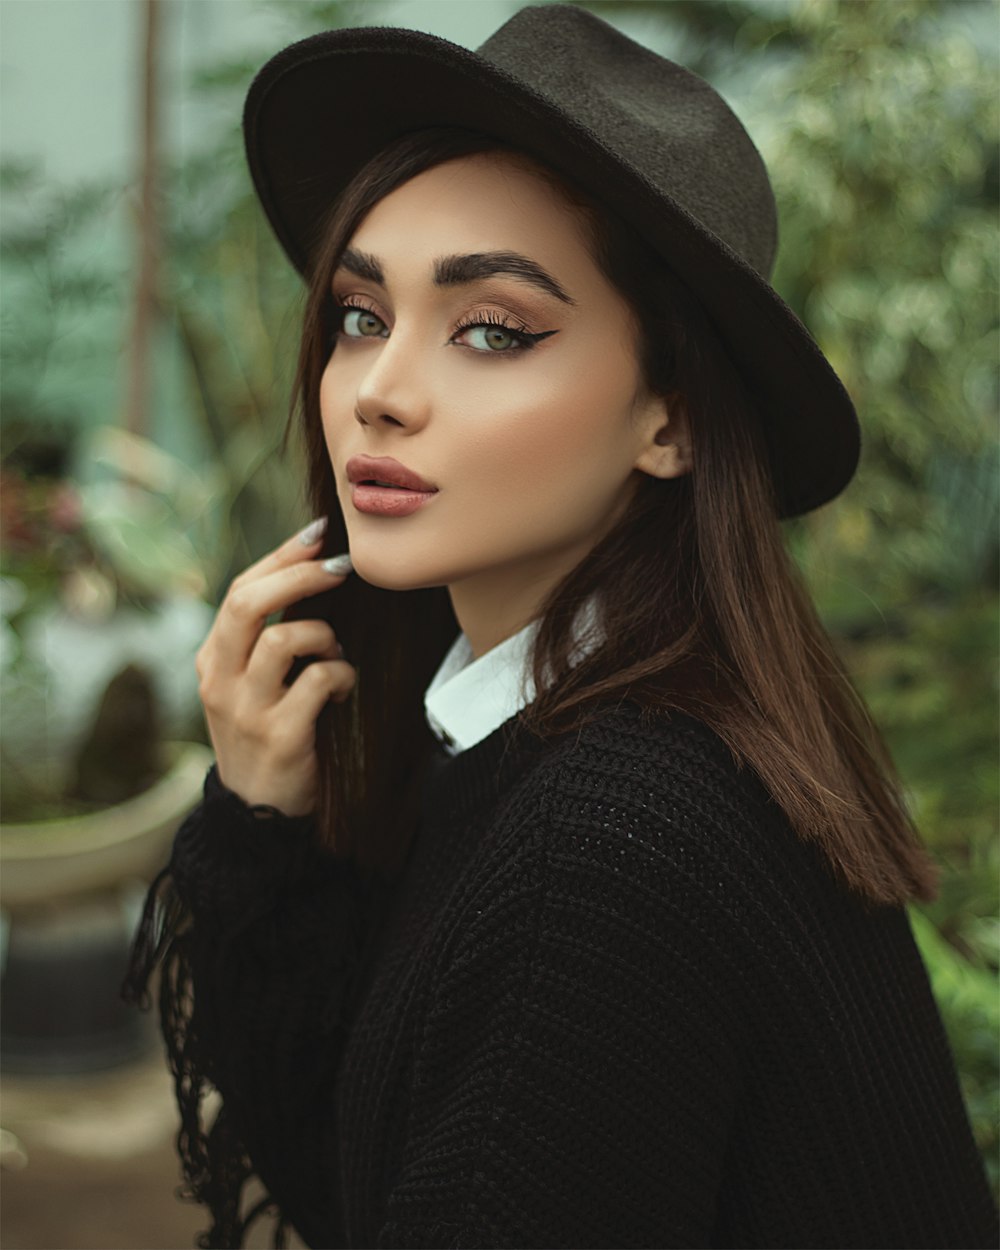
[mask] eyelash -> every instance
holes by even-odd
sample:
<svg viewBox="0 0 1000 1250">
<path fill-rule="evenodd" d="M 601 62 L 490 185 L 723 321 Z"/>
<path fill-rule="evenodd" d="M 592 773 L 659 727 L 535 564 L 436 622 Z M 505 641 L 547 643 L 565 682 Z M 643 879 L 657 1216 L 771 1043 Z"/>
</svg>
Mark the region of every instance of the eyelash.
<svg viewBox="0 0 1000 1250">
<path fill-rule="evenodd" d="M 504 315 L 491 310 L 487 310 L 471 314 L 454 329 L 453 338 L 470 329 L 487 327 L 507 330 L 518 342 L 518 346 L 503 352 L 482 354 L 509 355 L 533 349 L 540 341 L 550 336 L 554 331 L 532 333 L 521 323 L 514 323 Z"/>
<path fill-rule="evenodd" d="M 552 330 L 533 334 L 521 323 L 514 323 L 503 315 L 492 310 L 485 310 L 471 314 L 457 325 L 452 334 L 452 339 L 471 329 L 486 327 L 508 330 L 517 342 L 517 346 L 502 351 L 492 352 L 472 348 L 478 355 L 512 356 L 531 350 L 541 341 L 556 333 Z M 351 311 L 368 313 L 382 319 L 375 309 L 362 303 L 355 298 L 356 302 L 334 303 L 335 322 L 332 338 L 338 337 L 342 332 L 344 317 Z"/>
</svg>

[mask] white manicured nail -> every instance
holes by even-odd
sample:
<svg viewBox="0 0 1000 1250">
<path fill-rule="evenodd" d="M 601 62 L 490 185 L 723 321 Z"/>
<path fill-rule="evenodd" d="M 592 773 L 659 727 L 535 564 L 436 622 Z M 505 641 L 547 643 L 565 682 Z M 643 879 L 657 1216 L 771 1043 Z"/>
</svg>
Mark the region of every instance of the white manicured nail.
<svg viewBox="0 0 1000 1250">
<path fill-rule="evenodd" d="M 303 545 L 311 545 L 320 539 L 326 531 L 327 520 L 324 516 L 311 522 L 299 535 L 300 541 Z"/>
<path fill-rule="evenodd" d="M 353 570 L 353 565 L 349 553 L 345 553 L 328 559 L 323 562 L 323 567 L 325 571 L 332 575 L 343 575 L 349 573 Z"/>
</svg>

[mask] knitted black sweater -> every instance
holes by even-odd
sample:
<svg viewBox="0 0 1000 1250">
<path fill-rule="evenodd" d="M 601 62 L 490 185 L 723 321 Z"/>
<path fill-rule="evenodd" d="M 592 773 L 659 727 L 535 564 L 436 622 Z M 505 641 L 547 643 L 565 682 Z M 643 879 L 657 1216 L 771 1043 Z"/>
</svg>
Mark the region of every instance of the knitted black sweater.
<svg viewBox="0 0 1000 1250">
<path fill-rule="evenodd" d="M 644 715 L 627 700 L 584 729 L 543 746 L 514 718 L 458 757 L 436 756 L 423 785 L 422 817 L 404 869 L 393 881 L 371 877 L 313 847 L 310 823 L 247 807 L 209 775 L 204 801 L 178 832 L 171 864 L 154 886 L 134 957 L 133 993 L 165 954 L 161 1001 L 184 1120 L 180 1143 L 193 1190 L 214 1201 L 216 1223 L 206 1245 L 238 1244 L 242 1233 L 231 1199 L 252 1167 L 304 1241 L 316 1247 L 996 1247 L 996 1215 L 929 984 L 903 910 L 867 907 L 835 881 L 817 852 L 797 838 L 759 783 L 704 726 L 681 716 Z M 194 1111 L 204 1080 L 221 1091 L 223 1109 L 206 1144 Z"/>
</svg>

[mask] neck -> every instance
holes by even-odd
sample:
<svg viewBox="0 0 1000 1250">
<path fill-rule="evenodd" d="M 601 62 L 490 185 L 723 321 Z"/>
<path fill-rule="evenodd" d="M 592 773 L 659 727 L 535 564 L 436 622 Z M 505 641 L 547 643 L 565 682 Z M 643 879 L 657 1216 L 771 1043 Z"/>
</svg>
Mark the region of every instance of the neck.
<svg viewBox="0 0 1000 1250">
<path fill-rule="evenodd" d="M 448 589 L 456 619 L 469 641 L 474 658 L 478 658 L 516 633 L 539 616 L 546 595 L 581 558 L 581 551 L 567 552 L 555 567 L 550 552 L 536 562 L 519 562 L 515 565 L 490 569 L 449 584 Z"/>
<path fill-rule="evenodd" d="M 597 532 L 540 553 L 536 557 L 511 564 L 491 567 L 447 584 L 456 620 L 468 639 L 474 658 L 478 658 L 513 635 L 540 615 L 545 598 L 594 548 L 619 520 L 636 493 L 641 474 L 636 473 L 631 488 Z"/>
<path fill-rule="evenodd" d="M 462 631 L 468 639 L 474 659 L 479 658 L 524 628 L 537 614 L 537 610 L 523 599 L 515 603 L 510 596 L 485 596 L 469 593 L 463 583 L 448 587 L 456 618 Z"/>
</svg>

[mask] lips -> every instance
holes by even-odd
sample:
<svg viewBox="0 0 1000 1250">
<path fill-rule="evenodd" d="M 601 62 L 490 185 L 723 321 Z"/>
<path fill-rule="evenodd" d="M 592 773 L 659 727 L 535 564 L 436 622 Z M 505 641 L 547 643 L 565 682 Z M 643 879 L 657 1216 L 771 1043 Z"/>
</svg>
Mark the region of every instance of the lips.
<svg viewBox="0 0 1000 1250">
<path fill-rule="evenodd" d="M 416 473 L 392 458 L 360 455 L 349 458 L 345 469 L 349 480 L 354 485 L 368 484 L 408 491 L 427 493 L 434 493 L 439 489 Z"/>
<path fill-rule="evenodd" d="M 374 457 L 362 455 L 351 457 L 345 466 L 351 489 L 352 505 L 358 512 L 372 514 L 386 518 L 399 518 L 407 516 L 428 505 L 438 492 L 438 488 L 391 457 Z"/>
</svg>

